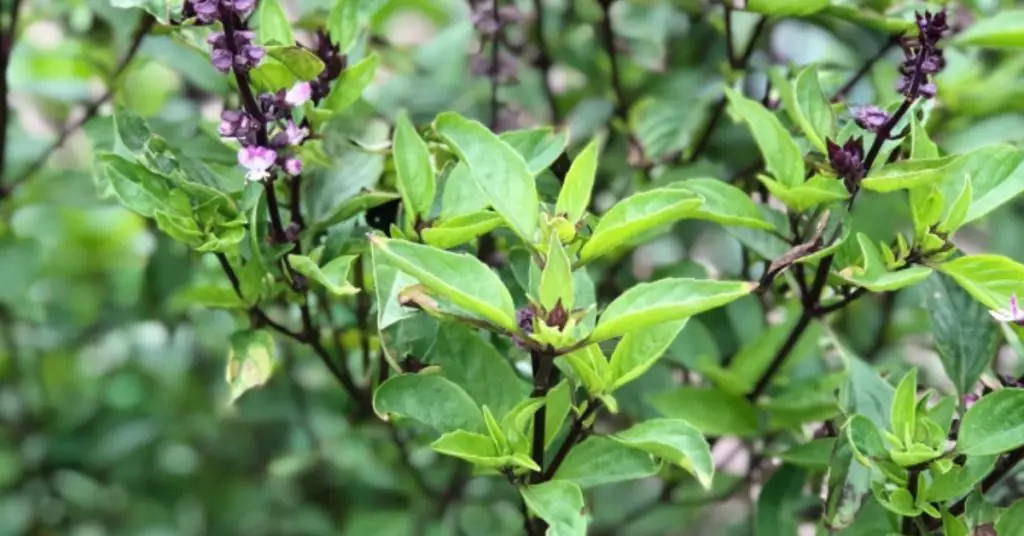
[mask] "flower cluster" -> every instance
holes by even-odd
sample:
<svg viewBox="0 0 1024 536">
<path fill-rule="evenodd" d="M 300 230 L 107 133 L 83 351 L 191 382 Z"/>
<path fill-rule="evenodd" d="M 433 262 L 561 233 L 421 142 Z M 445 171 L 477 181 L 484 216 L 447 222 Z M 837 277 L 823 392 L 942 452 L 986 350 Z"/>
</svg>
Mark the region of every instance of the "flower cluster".
<svg viewBox="0 0 1024 536">
<path fill-rule="evenodd" d="M 937 47 L 938 42 L 949 28 L 945 11 L 934 14 L 926 11 L 923 15 L 918 13 L 916 17 L 918 32 L 917 36 L 901 39 L 900 43 L 904 54 L 904 60 L 899 69 L 901 75 L 896 89 L 907 98 L 932 98 L 936 92 L 936 87 L 931 81 L 931 77 L 941 71 L 946 65 L 942 50 Z"/>
<path fill-rule="evenodd" d="M 826 140 L 829 161 L 832 168 L 843 181 L 848 191 L 853 192 L 856 188 L 859 181 L 866 175 L 863 141 L 861 137 L 849 139 L 841 146 L 830 140 Z"/>
<path fill-rule="evenodd" d="M 265 55 L 265 49 L 253 44 L 254 33 L 250 31 L 234 31 L 230 43 L 224 32 L 216 32 L 209 35 L 207 41 L 211 48 L 211 57 L 213 65 L 220 72 L 227 73 L 234 69 L 245 73 L 258 65 Z"/>
<path fill-rule="evenodd" d="M 307 82 L 300 82 L 288 90 L 273 94 L 262 94 L 259 100 L 263 123 L 244 110 L 226 110 L 222 112 L 218 131 L 222 136 L 237 139 L 242 146 L 238 154 L 238 163 L 248 170 L 246 178 L 251 181 L 260 181 L 270 178 L 275 165 L 280 167 L 289 176 L 298 176 L 303 172 L 302 160 L 293 155 L 288 155 L 289 149 L 300 146 L 309 136 L 309 129 L 305 122 L 297 124 L 292 117 L 292 110 L 310 100 L 311 84 Z M 260 144 L 261 133 L 272 129 L 276 131 L 266 144 Z"/>
<path fill-rule="evenodd" d="M 241 18 L 244 18 L 252 12 L 256 4 L 256 0 L 187 0 L 183 7 L 183 16 L 186 18 L 195 18 L 197 23 L 202 24 L 211 24 L 225 14 L 229 14 L 236 15 Z"/>
</svg>

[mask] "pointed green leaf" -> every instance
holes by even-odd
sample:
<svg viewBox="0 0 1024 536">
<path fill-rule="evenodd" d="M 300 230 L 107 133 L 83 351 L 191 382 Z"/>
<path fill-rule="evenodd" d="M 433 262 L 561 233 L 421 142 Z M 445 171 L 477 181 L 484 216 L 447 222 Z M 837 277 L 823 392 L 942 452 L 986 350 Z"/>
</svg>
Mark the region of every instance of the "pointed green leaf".
<svg viewBox="0 0 1024 536">
<path fill-rule="evenodd" d="M 485 405 L 493 409 L 496 415 L 504 415 L 521 401 L 525 396 L 525 383 L 521 381 L 504 356 L 491 344 L 473 329 L 453 322 L 441 322 L 436 339 L 425 357 L 430 364 L 439 364 L 445 377 L 461 387 L 480 405 Z"/>
<path fill-rule="evenodd" d="M 820 175 L 816 175 L 807 181 L 794 186 L 788 186 L 780 182 L 771 179 L 762 175 L 758 175 L 758 180 L 764 184 L 770 193 L 795 211 L 803 212 L 821 205 L 841 201 L 848 198 L 849 194 L 841 180 L 835 177 Z"/>
<path fill-rule="evenodd" d="M 580 262 L 585 263 L 610 252 L 642 234 L 656 228 L 693 215 L 703 202 L 701 198 L 686 190 L 661 188 L 636 194 L 620 201 L 613 206 L 602 216 L 591 237 L 580 252 Z"/>
<path fill-rule="evenodd" d="M 353 255 L 337 257 L 320 268 L 309 256 L 295 255 L 287 255 L 288 263 L 294 270 L 325 287 L 334 295 L 351 295 L 359 292 L 358 288 L 349 283 L 348 276 L 353 263 L 358 257 Z"/>
<path fill-rule="evenodd" d="M 594 395 L 604 393 L 609 387 L 608 383 L 611 376 L 608 360 L 597 344 L 591 344 L 581 349 L 576 350 L 562 357 L 568 364 L 590 394 Z"/>
<path fill-rule="evenodd" d="M 607 437 L 592 436 L 573 448 L 553 477 L 554 480 L 572 482 L 584 489 L 610 483 L 647 477 L 655 473 L 657 467 L 650 455 Z"/>
<path fill-rule="evenodd" d="M 397 177 L 397 186 L 407 211 L 427 219 L 433 207 L 436 186 L 428 148 L 413 126 L 406 113 L 402 112 L 398 117 L 396 123 L 393 146 L 394 163 Z"/>
<path fill-rule="evenodd" d="M 538 128 L 507 131 L 499 135 L 500 140 L 507 144 L 523 157 L 532 174 L 536 175 L 549 168 L 564 150 L 569 138 L 565 132 L 557 132 L 549 127 Z"/>
<path fill-rule="evenodd" d="M 975 22 L 955 37 L 955 42 L 960 45 L 970 45 L 992 47 L 1004 47 L 1019 48 L 1024 47 L 1024 10 L 1010 10 L 1002 9 L 988 17 Z"/>
<path fill-rule="evenodd" d="M 981 374 L 995 356 L 1001 340 L 999 327 L 982 304 L 975 300 L 946 275 L 937 272 L 927 281 L 925 294 L 926 306 L 931 322 L 932 335 L 944 369 L 960 395 L 965 395 L 973 389 Z"/>
<path fill-rule="evenodd" d="M 820 86 L 817 69 L 812 66 L 803 69 L 791 83 L 774 70 L 771 74 L 774 84 L 778 90 L 785 109 L 792 123 L 798 126 L 811 143 L 822 153 L 826 152 L 825 138 L 835 137 L 836 121 L 832 109 Z"/>
<path fill-rule="evenodd" d="M 589 206 L 599 159 L 599 141 L 595 138 L 577 155 L 567 173 L 558 198 L 555 209 L 555 214 L 565 214 L 568 221 L 574 223 L 580 221 Z"/>
<path fill-rule="evenodd" d="M 424 243 L 442 249 L 450 249 L 469 242 L 499 227 L 504 220 L 497 214 L 487 210 L 448 218 L 420 232 Z"/>
<path fill-rule="evenodd" d="M 1012 295 L 1024 296 L 1024 265 L 1001 255 L 983 254 L 963 256 L 938 266 L 940 271 L 952 277 L 969 294 L 988 308 L 993 310 L 1006 308 Z"/>
<path fill-rule="evenodd" d="M 952 165 L 956 157 L 952 156 L 922 160 L 904 160 L 888 164 L 861 181 L 861 185 L 868 190 L 880 192 L 891 192 L 902 189 L 911 189 L 929 185 L 941 180 L 946 176 L 947 168 Z"/>
<path fill-rule="evenodd" d="M 703 199 L 702 203 L 691 217 L 697 219 L 712 221 L 724 225 L 732 225 L 769 230 L 773 228 L 771 224 L 765 221 L 755 202 L 743 191 L 721 180 L 710 178 L 695 178 L 669 184 L 666 188 L 677 188 L 687 190 Z"/>
<path fill-rule="evenodd" d="M 391 377 L 377 388 L 373 396 L 373 409 L 379 417 L 387 421 L 390 415 L 397 415 L 415 420 L 432 427 L 443 433 L 457 430 L 484 431 L 485 427 L 481 411 L 471 397 L 459 386 L 439 375 L 426 374 L 404 374 Z"/>
<path fill-rule="evenodd" d="M 750 11 L 767 15 L 778 16 L 801 16 L 810 15 L 826 8 L 829 4 L 828 0 L 750 0 L 746 5 L 745 9 Z"/>
<path fill-rule="evenodd" d="M 683 419 L 708 436 L 719 436 L 734 435 L 742 437 L 753 437 L 758 435 L 758 422 L 755 408 L 742 397 L 733 395 L 718 389 L 683 387 L 675 390 L 655 395 L 650 399 L 653 406 L 665 417 Z"/>
<path fill-rule="evenodd" d="M 327 22 L 327 30 L 332 40 L 339 48 L 342 54 L 346 54 L 355 42 L 359 28 L 359 8 L 360 0 L 334 0 L 334 4 L 329 14 Z"/>
<path fill-rule="evenodd" d="M 609 304 L 600 316 L 597 324 L 589 339 L 596 342 L 623 335 L 628 332 L 670 321 L 684 319 L 702 312 L 719 307 L 750 293 L 757 285 L 740 281 L 718 281 L 681 278 L 667 278 L 657 281 L 635 285 Z"/>
<path fill-rule="evenodd" d="M 557 480 L 520 488 L 522 496 L 529 510 L 545 521 L 548 525 L 547 536 L 586 536 L 587 530 L 587 521 L 583 513 L 584 505 L 584 499 L 580 487 L 571 482 Z"/>
<path fill-rule="evenodd" d="M 260 43 L 265 44 L 275 43 L 283 45 L 291 45 L 294 41 L 290 24 L 285 11 L 279 0 L 261 0 L 257 12 L 256 19 L 258 23 L 257 35 Z"/>
<path fill-rule="evenodd" d="M 333 88 L 324 101 L 323 107 L 335 113 L 342 112 L 359 100 L 365 90 L 373 80 L 377 68 L 379 64 L 379 57 L 375 54 L 371 54 L 354 65 L 348 67 L 334 84 Z"/>
<path fill-rule="evenodd" d="M 682 467 L 694 475 L 705 489 L 710 489 L 714 472 L 714 462 L 707 442 L 698 430 L 682 419 L 672 419 L 656 418 L 643 421 L 610 437 L 615 440 L 651 454 Z"/>
<path fill-rule="evenodd" d="M 294 74 L 296 79 L 304 81 L 314 81 L 321 73 L 325 67 L 324 62 L 308 49 L 298 46 L 269 46 L 265 48 L 267 56 L 274 58 L 290 70 Z"/>
<path fill-rule="evenodd" d="M 957 443 L 957 451 L 968 456 L 982 456 L 998 454 L 1017 448 L 1024 444 L 1024 389 L 1004 388 L 984 396 L 967 411 L 962 420 Z"/>
<path fill-rule="evenodd" d="M 511 147 L 502 141 L 479 122 L 466 119 L 453 112 L 446 112 L 439 115 L 435 121 L 435 130 L 458 155 L 461 161 L 468 166 L 471 177 L 495 209 L 524 241 L 531 244 L 538 224 L 538 197 L 534 178 L 523 158 Z"/>
<path fill-rule="evenodd" d="M 552 233 L 550 239 L 545 265 L 540 278 L 539 295 L 541 306 L 548 311 L 552 310 L 560 299 L 563 306 L 567 310 L 573 310 L 573 281 L 571 263 L 556 233 Z"/>
<path fill-rule="evenodd" d="M 230 399 L 232 403 L 248 390 L 264 385 L 269 379 L 277 365 L 276 352 L 276 346 L 272 336 L 266 331 L 242 331 L 231 335 L 231 344 L 226 371 L 226 380 L 230 388 Z"/>
<path fill-rule="evenodd" d="M 915 434 L 917 395 L 917 367 L 912 367 L 902 379 L 896 389 L 891 408 L 890 420 L 893 433 L 902 440 L 914 439 Z"/>
<path fill-rule="evenodd" d="M 434 293 L 460 307 L 510 331 L 518 331 L 512 298 L 499 276 L 472 255 L 449 252 L 401 240 L 370 236 L 374 251 L 396 267 L 414 277 Z"/>
<path fill-rule="evenodd" d="M 612 385 L 610 390 L 614 390 L 634 380 L 650 369 L 672 343 L 678 334 L 686 324 L 689 318 L 666 322 L 647 327 L 629 331 L 616 346 L 610 362 L 610 369 Z"/>
<path fill-rule="evenodd" d="M 758 102 L 747 98 L 731 89 L 726 87 L 725 92 L 732 108 L 741 120 L 747 123 L 765 161 L 765 169 L 782 184 L 793 187 L 804 181 L 804 165 L 802 153 L 797 145 L 775 115 Z"/>
</svg>

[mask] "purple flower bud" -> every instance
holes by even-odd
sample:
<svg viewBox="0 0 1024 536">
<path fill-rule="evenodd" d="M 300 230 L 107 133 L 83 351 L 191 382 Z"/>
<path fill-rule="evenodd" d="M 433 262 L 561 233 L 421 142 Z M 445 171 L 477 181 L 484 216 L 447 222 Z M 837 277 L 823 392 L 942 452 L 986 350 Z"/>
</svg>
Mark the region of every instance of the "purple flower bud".
<svg viewBox="0 0 1024 536">
<path fill-rule="evenodd" d="M 548 326 L 555 327 L 562 331 L 565 327 L 569 318 L 569 313 L 564 307 L 560 298 L 559 298 L 555 305 L 549 313 L 545 321 Z"/>
<path fill-rule="evenodd" d="M 309 133 L 307 128 L 297 126 L 291 119 L 288 119 L 285 132 L 289 144 L 294 145 L 299 145 L 305 140 Z"/>
<path fill-rule="evenodd" d="M 965 409 L 968 409 L 975 404 L 979 400 L 979 396 L 972 393 L 967 393 L 962 398 L 963 404 Z"/>
<path fill-rule="evenodd" d="M 309 82 L 300 82 L 296 84 L 285 93 L 284 100 L 287 104 L 293 107 L 302 105 L 304 103 L 310 100 L 312 88 Z"/>
<path fill-rule="evenodd" d="M 265 179 L 270 176 L 268 171 L 274 164 L 278 154 L 272 149 L 258 146 L 242 147 L 238 153 L 238 163 L 247 169 L 246 179 L 250 181 L 260 181 Z"/>
<path fill-rule="evenodd" d="M 503 50 L 499 53 L 497 65 L 496 67 L 490 54 L 477 53 L 471 57 L 470 66 L 471 71 L 474 75 L 479 76 L 493 77 L 500 84 L 507 84 L 516 82 L 518 68 L 516 58 Z"/>
<path fill-rule="evenodd" d="M 221 121 L 218 130 L 219 134 L 223 137 L 233 137 L 241 139 L 247 138 L 253 130 L 254 123 L 251 117 L 243 111 L 225 110 L 221 114 Z"/>
<path fill-rule="evenodd" d="M 290 157 L 285 161 L 284 165 L 284 169 L 287 174 L 294 177 L 302 174 L 303 169 L 303 165 L 300 159 L 296 157 Z"/>
<path fill-rule="evenodd" d="M 277 92 L 260 94 L 258 98 L 260 107 L 265 117 L 269 120 L 278 120 L 284 118 L 289 108 L 285 100 L 285 91 L 282 90 Z"/>
<path fill-rule="evenodd" d="M 919 95 L 924 98 L 931 98 L 935 96 L 937 92 L 937 88 L 935 84 L 930 82 L 921 85 L 919 89 Z"/>
<path fill-rule="evenodd" d="M 870 105 L 857 108 L 853 110 L 854 119 L 857 125 L 866 130 L 873 132 L 878 132 L 890 119 L 890 114 L 876 106 Z"/>
<path fill-rule="evenodd" d="M 212 63 L 216 70 L 222 73 L 227 73 L 231 70 L 232 62 L 232 54 L 227 49 L 216 49 L 212 51 L 211 56 Z"/>
<path fill-rule="evenodd" d="M 477 32 L 484 36 L 490 37 L 499 32 L 499 24 L 514 24 L 518 22 L 522 19 L 522 14 L 516 6 L 510 4 L 499 7 L 498 12 L 498 16 L 496 18 L 493 8 L 493 3 L 489 1 L 485 1 L 474 6 L 471 15 L 471 20 Z"/>
<path fill-rule="evenodd" d="M 199 24 L 209 24 L 218 18 L 219 4 L 218 0 L 187 0 L 184 5 L 183 14 L 186 18 L 190 18 L 194 16 Z"/>
<path fill-rule="evenodd" d="M 533 332 L 533 324 L 536 314 L 532 306 L 526 306 L 516 312 L 517 325 L 522 332 L 529 334 Z"/>
<path fill-rule="evenodd" d="M 862 138 L 859 137 L 850 139 L 841 147 L 829 139 L 826 140 L 829 160 L 834 171 L 842 178 L 850 183 L 855 183 L 864 177 L 866 173 L 864 166 L 863 159 L 864 155 Z"/>
<path fill-rule="evenodd" d="M 1024 327 L 1024 311 L 1019 306 L 1017 296 L 1012 294 L 1009 300 L 1009 305 L 1008 309 L 1001 309 L 990 311 L 991 316 L 1001 323 L 1013 323 Z"/>
<path fill-rule="evenodd" d="M 221 0 L 222 5 L 227 8 L 244 17 L 246 15 L 255 7 L 255 0 Z"/>
<path fill-rule="evenodd" d="M 946 12 L 943 11 L 933 14 L 927 10 L 923 15 L 919 13 L 915 13 L 915 17 L 921 42 L 928 45 L 933 45 L 942 38 L 943 34 L 949 29 Z"/>
</svg>

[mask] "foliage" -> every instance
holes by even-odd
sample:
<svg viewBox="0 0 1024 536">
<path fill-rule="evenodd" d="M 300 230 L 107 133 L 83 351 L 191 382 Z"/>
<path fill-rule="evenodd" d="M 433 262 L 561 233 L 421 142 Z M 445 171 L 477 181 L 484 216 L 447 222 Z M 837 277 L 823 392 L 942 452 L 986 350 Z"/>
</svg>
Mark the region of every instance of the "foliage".
<svg viewBox="0 0 1024 536">
<path fill-rule="evenodd" d="M 7 0 L 0 57 L 5 75 L 0 191 L 0 421 L 0 534 L 550 534 L 795 534 L 805 526 L 827 534 L 1017 534 L 1024 512 L 1014 473 L 1024 454 L 1023 252 L 1017 233 L 1024 169 L 1020 104 L 1024 12 L 998 1 L 806 0 L 693 1 L 217 0 L 38 3 Z"/>
</svg>

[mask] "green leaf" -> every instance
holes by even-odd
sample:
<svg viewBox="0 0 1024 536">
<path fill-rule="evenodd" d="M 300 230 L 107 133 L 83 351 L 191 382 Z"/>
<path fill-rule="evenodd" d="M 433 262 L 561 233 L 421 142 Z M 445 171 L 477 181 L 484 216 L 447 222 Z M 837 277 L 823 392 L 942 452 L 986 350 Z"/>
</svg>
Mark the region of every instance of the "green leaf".
<svg viewBox="0 0 1024 536">
<path fill-rule="evenodd" d="M 297 46 L 268 46 L 265 49 L 268 56 L 273 58 L 289 69 L 295 76 L 298 80 L 307 81 L 315 80 L 323 71 L 325 67 L 324 63 L 312 52 L 305 48 Z"/>
<path fill-rule="evenodd" d="M 716 437 L 730 435 L 745 437 L 754 437 L 758 435 L 758 422 L 755 407 L 742 397 L 733 395 L 718 389 L 683 387 L 678 389 L 656 395 L 650 399 L 652 404 L 662 415 L 671 418 L 677 418 L 685 420 L 706 435 Z"/>
<path fill-rule="evenodd" d="M 864 465 L 871 466 L 875 460 L 888 460 L 888 450 L 876 425 L 868 418 L 858 414 L 853 416 L 846 424 L 846 438 L 849 442 L 854 454 Z"/>
<path fill-rule="evenodd" d="M 610 437 L 615 440 L 658 457 L 682 467 L 694 475 L 705 489 L 710 489 L 714 472 L 714 464 L 709 445 L 698 430 L 682 419 L 668 419 L 656 418 L 641 422 Z"/>
<path fill-rule="evenodd" d="M 757 285 L 740 281 L 718 281 L 681 278 L 665 278 L 658 281 L 638 284 L 626 291 L 608 305 L 601 315 L 595 328 L 590 337 L 591 341 L 596 342 L 620 336 L 628 332 L 670 321 L 684 319 L 702 312 L 719 307 L 750 293 Z"/>
<path fill-rule="evenodd" d="M 869 468 L 854 459 L 852 448 L 848 441 L 838 441 L 827 473 L 827 493 L 823 520 L 826 527 L 832 530 L 842 529 L 852 524 L 870 492 L 871 476 Z"/>
<path fill-rule="evenodd" d="M 428 218 L 433 207 L 436 185 L 428 148 L 413 126 L 405 112 L 399 114 L 396 123 L 393 146 L 394 163 L 397 177 L 397 186 L 407 211 L 423 218 Z"/>
<path fill-rule="evenodd" d="M 896 389 L 891 407 L 890 419 L 892 432 L 899 438 L 906 442 L 913 439 L 915 435 L 915 426 L 917 418 L 916 412 L 917 404 L 917 368 L 913 366 L 901 380 Z"/>
<path fill-rule="evenodd" d="M 692 215 L 703 202 L 701 198 L 686 190 L 665 188 L 661 188 L 632 195 L 616 203 L 602 216 L 591 237 L 580 252 L 580 262 L 585 263 L 610 252 L 646 232 Z"/>
<path fill-rule="evenodd" d="M 978 46 L 1016 48 L 1024 47 L 1024 10 L 1011 10 L 1001 9 L 988 18 L 976 21 L 965 30 L 959 33 L 954 40 L 958 45 L 974 45 Z"/>
<path fill-rule="evenodd" d="M 452 112 L 446 112 L 439 115 L 435 121 L 435 130 L 469 168 L 470 175 L 495 209 L 524 241 L 531 245 L 538 223 L 538 199 L 534 177 L 522 157 L 507 144 L 502 141 L 479 122 L 466 119 Z"/>
<path fill-rule="evenodd" d="M 591 344 L 565 355 L 563 358 L 590 394 L 596 395 L 605 393 L 608 389 L 608 379 L 611 375 L 609 368 L 609 362 L 597 344 Z"/>
<path fill-rule="evenodd" d="M 267 56 L 263 58 L 259 65 L 248 72 L 253 85 L 258 90 L 264 92 L 275 92 L 291 88 L 296 83 L 298 79 L 295 74 L 288 66 L 272 57 Z"/>
<path fill-rule="evenodd" d="M 839 401 L 843 413 L 849 416 L 860 414 L 870 419 L 878 429 L 890 430 L 892 400 L 894 396 L 894 388 L 878 375 L 877 371 L 868 364 L 851 353 L 833 334 L 832 341 L 845 365 L 849 380 L 840 392 Z"/>
<path fill-rule="evenodd" d="M 401 240 L 370 236 L 374 251 L 401 270 L 413 276 L 434 293 L 460 307 L 510 331 L 518 332 L 513 301 L 501 280 L 492 270 L 470 254 L 449 252 Z"/>
<path fill-rule="evenodd" d="M 583 489 L 610 483 L 643 478 L 654 474 L 657 468 L 650 455 L 607 437 L 593 436 L 574 447 L 554 475 L 553 480 L 573 482 Z"/>
<path fill-rule="evenodd" d="M 811 143 L 822 153 L 826 153 L 825 139 L 834 137 L 836 126 L 836 120 L 831 107 L 821 88 L 817 70 L 813 65 L 802 70 L 791 84 L 776 69 L 770 73 L 791 121 L 798 126 Z"/>
<path fill-rule="evenodd" d="M 759 174 L 757 179 L 764 184 L 770 193 L 795 211 L 803 212 L 821 205 L 841 201 L 848 198 L 849 194 L 841 180 L 835 177 L 823 175 L 816 175 L 807 181 L 795 186 L 788 186 Z"/>
<path fill-rule="evenodd" d="M 967 494 L 991 472 L 998 458 L 995 454 L 990 456 L 968 456 L 963 466 L 954 466 L 951 470 L 941 474 L 932 472 L 933 480 L 927 489 L 925 497 L 928 501 L 937 502 L 944 502 L 958 498 Z"/>
<path fill-rule="evenodd" d="M 340 296 L 358 293 L 359 289 L 351 284 L 347 278 L 354 261 L 359 257 L 352 255 L 337 257 L 322 267 L 317 266 L 317 263 L 307 256 L 289 254 L 287 258 L 289 264 L 295 271 L 327 288 L 331 293 Z"/>
<path fill-rule="evenodd" d="M 850 266 L 840 272 L 841 276 L 858 285 L 866 288 L 874 292 L 883 292 L 896 290 L 914 285 L 926 279 L 932 272 L 931 268 L 923 266 L 915 266 L 899 270 L 890 271 L 886 268 L 884 259 L 878 248 L 866 234 L 858 233 L 857 238 L 862 253 L 864 265 L 863 267 Z"/>
<path fill-rule="evenodd" d="M 1002 513 L 995 524 L 995 528 L 997 536 L 1015 536 L 1019 535 L 1024 527 L 1024 500 L 1018 500 Z M 1024 34 L 1024 28 L 1022 28 L 1022 34 Z"/>
<path fill-rule="evenodd" d="M 230 389 L 230 402 L 234 402 L 243 394 L 250 389 L 264 385 L 269 379 L 277 365 L 276 346 L 272 336 L 266 331 L 241 331 L 231 335 L 231 343 L 226 370 L 226 380 Z"/>
<path fill-rule="evenodd" d="M 565 214 L 568 221 L 574 224 L 582 219 L 590 203 L 595 178 L 599 159 L 599 141 L 595 138 L 579 153 L 573 161 L 567 173 L 556 203 L 555 214 Z"/>
<path fill-rule="evenodd" d="M 505 460 L 501 458 L 494 440 L 488 435 L 460 430 L 456 430 L 444 434 L 430 445 L 432 449 L 439 453 L 465 460 L 471 463 L 487 467 L 501 467 Z"/>
<path fill-rule="evenodd" d="M 347 54 L 355 42 L 359 29 L 359 8 L 360 0 L 335 0 L 327 21 L 327 29 L 332 41 L 339 47 L 341 54 Z"/>
<path fill-rule="evenodd" d="M 940 224 L 936 227 L 936 232 L 941 233 L 953 233 L 963 225 L 965 221 L 972 202 L 973 194 L 972 180 L 969 175 L 964 177 L 962 188 L 957 195 L 953 198 L 953 202 Z"/>
<path fill-rule="evenodd" d="M 496 213 L 487 210 L 461 215 L 446 219 L 435 225 L 420 232 L 425 244 L 444 249 L 450 249 L 468 242 L 499 227 L 504 220 Z"/>
<path fill-rule="evenodd" d="M 471 397 L 457 385 L 438 374 L 404 374 L 391 377 L 377 388 L 373 396 L 373 409 L 380 418 L 388 421 L 390 414 L 413 419 L 432 427 L 443 433 L 457 430 L 476 431 L 483 431 L 485 427 L 481 411 Z"/>
<path fill-rule="evenodd" d="M 904 160 L 888 164 L 861 181 L 861 185 L 868 190 L 880 192 L 891 192 L 902 189 L 911 189 L 934 184 L 945 177 L 948 169 L 957 157 L 948 156 L 940 158 L 916 160 Z"/>
<path fill-rule="evenodd" d="M 379 64 L 379 57 L 375 54 L 371 54 L 354 65 L 346 69 L 335 83 L 333 88 L 324 101 L 323 107 L 337 113 L 344 111 L 358 100 L 373 80 L 375 74 Z"/>
<path fill-rule="evenodd" d="M 957 451 L 968 456 L 982 456 L 999 454 L 1024 445 L 1024 389 L 1004 388 L 984 396 L 967 411 L 962 420 L 957 443 Z"/>
<path fill-rule="evenodd" d="M 703 202 L 690 217 L 697 219 L 712 221 L 724 225 L 732 225 L 769 230 L 773 228 L 771 224 L 765 221 L 755 202 L 743 191 L 721 180 L 710 178 L 695 178 L 669 184 L 665 188 L 677 188 L 686 190 L 702 198 Z"/>
<path fill-rule="evenodd" d="M 639 377 L 653 366 L 675 339 L 678 334 L 686 324 L 689 318 L 671 321 L 629 331 L 617 345 L 610 361 L 611 392 L 617 389 Z"/>
<path fill-rule="evenodd" d="M 126 148 L 135 153 L 141 153 L 145 148 L 147 143 L 151 136 L 150 130 L 144 119 L 133 111 L 121 105 L 117 105 L 114 112 L 114 122 L 116 131 L 119 138 Z"/>
<path fill-rule="evenodd" d="M 507 144 L 523 157 L 532 174 L 536 175 L 549 168 L 564 150 L 569 136 L 564 132 L 557 132 L 549 127 L 517 130 L 504 132 L 499 135 L 500 140 Z"/>
<path fill-rule="evenodd" d="M 994 322 L 985 307 L 975 300 L 945 274 L 937 273 L 928 279 L 924 294 L 931 323 L 931 330 L 939 356 L 946 373 L 961 396 L 972 391 L 981 374 L 995 355 L 1001 340 L 998 324 Z"/>
<path fill-rule="evenodd" d="M 796 446 L 778 455 L 779 459 L 788 464 L 805 468 L 817 471 L 823 471 L 828 468 L 832 452 L 835 447 L 836 439 L 832 437 L 826 437 L 813 440 L 807 443 Z"/>
<path fill-rule="evenodd" d="M 778 536 L 798 534 L 799 519 L 795 510 L 801 506 L 803 491 L 807 476 L 804 470 L 788 465 L 784 465 L 775 471 L 765 484 L 757 501 L 754 524 L 754 536 Z"/>
<path fill-rule="evenodd" d="M 264 44 L 276 43 L 284 45 L 290 45 L 294 43 L 294 39 L 286 13 L 279 0 L 261 0 L 255 17 L 258 22 L 257 36 L 259 43 Z"/>
<path fill-rule="evenodd" d="M 911 133 L 911 140 L 912 144 L 911 151 L 911 158 L 916 160 L 923 159 L 935 159 L 939 157 L 939 150 L 936 144 L 930 138 L 922 122 L 916 116 L 912 116 L 911 119 L 912 128 Z"/>
<path fill-rule="evenodd" d="M 563 380 L 548 392 L 544 400 L 546 409 L 545 418 L 545 447 L 550 446 L 559 433 L 568 416 L 573 404 L 572 395 L 573 389 L 568 380 Z"/>
<path fill-rule="evenodd" d="M 143 216 L 153 218 L 158 210 L 166 209 L 171 193 L 164 178 L 150 171 L 144 167 L 115 155 L 104 155 L 103 160 L 103 170 L 116 196 L 129 209 Z"/>
<path fill-rule="evenodd" d="M 442 198 L 441 218 L 445 219 L 463 215 L 477 213 L 485 210 L 491 205 L 470 174 L 468 166 L 464 162 L 460 162 L 452 167 L 445 178 L 444 190 Z"/>
<path fill-rule="evenodd" d="M 750 0 L 746 5 L 746 10 L 767 15 L 778 16 L 803 16 L 815 13 L 823 9 L 829 5 L 828 0 Z"/>
<path fill-rule="evenodd" d="M 785 186 L 797 186 L 804 181 L 804 166 L 802 154 L 796 143 L 774 115 L 758 102 L 747 98 L 731 89 L 726 87 L 725 92 L 732 107 L 740 119 L 747 123 L 754 138 L 765 160 L 765 169 L 777 180 Z"/>
<path fill-rule="evenodd" d="M 963 256 L 940 265 L 937 269 L 951 277 L 974 298 L 990 309 L 996 310 L 1006 308 L 1012 295 L 1024 296 L 1024 265 L 1002 256 L 989 254 Z"/>
<path fill-rule="evenodd" d="M 551 311 L 559 300 L 567 311 L 571 311 L 574 304 L 573 280 L 571 262 L 556 233 L 552 233 L 547 253 L 545 265 L 540 278 L 539 295 L 541 306 L 547 311 Z"/>
<path fill-rule="evenodd" d="M 317 223 L 314 227 L 315 231 L 319 231 L 347 220 L 357 215 L 362 212 L 381 205 L 399 198 L 399 194 L 393 192 L 373 191 L 367 191 L 359 194 L 346 200 L 335 207 L 331 211 L 322 221 Z"/>
<path fill-rule="evenodd" d="M 503 415 L 519 403 L 525 396 L 525 383 L 521 381 L 504 356 L 491 344 L 473 330 L 465 326 L 450 322 L 442 322 L 430 350 L 425 357 L 429 363 L 439 365 L 445 377 L 459 386 L 481 406 L 487 406 L 493 410 L 496 415 Z"/>
<path fill-rule="evenodd" d="M 584 507 L 584 499 L 580 487 L 571 482 L 556 480 L 520 488 L 520 492 L 529 510 L 545 521 L 548 525 L 547 536 L 586 536 L 587 524 L 583 511 Z"/>
<path fill-rule="evenodd" d="M 972 196 L 964 224 L 978 220 L 1024 192 L 1024 151 L 1010 145 L 996 145 L 981 148 L 971 152 L 971 158 L 964 158 L 961 164 L 951 171 L 950 176 L 963 175 L 970 176 Z"/>
</svg>

